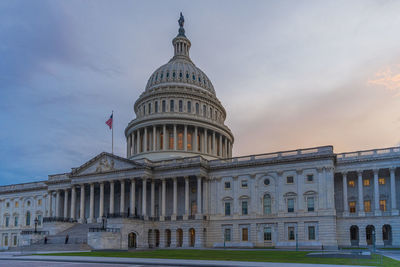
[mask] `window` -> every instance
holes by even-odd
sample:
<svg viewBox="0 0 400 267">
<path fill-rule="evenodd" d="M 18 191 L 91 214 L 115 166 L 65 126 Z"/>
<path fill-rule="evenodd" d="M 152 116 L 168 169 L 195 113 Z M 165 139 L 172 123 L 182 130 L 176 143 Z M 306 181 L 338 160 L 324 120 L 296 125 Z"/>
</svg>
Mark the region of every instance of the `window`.
<svg viewBox="0 0 400 267">
<path fill-rule="evenodd" d="M 371 212 L 371 201 L 369 200 L 365 200 L 364 203 L 364 211 L 367 212 Z"/>
<path fill-rule="evenodd" d="M 226 228 L 224 231 L 224 241 L 226 242 L 230 242 L 231 240 L 231 230 L 230 228 Z"/>
<path fill-rule="evenodd" d="M 313 182 L 313 177 L 314 179 L 313 174 L 309 174 L 308 176 L 307 174 L 307 182 Z"/>
<path fill-rule="evenodd" d="M 196 103 L 196 113 L 198 116 L 200 112 L 199 109 L 199 103 Z"/>
<path fill-rule="evenodd" d="M 32 204 L 31 203 L 30 201 L 27 201 L 27 205 L 28 207 Z"/>
<path fill-rule="evenodd" d="M 147 114 L 146 113 L 146 107 L 147 106 L 143 105 L 143 115 Z"/>
<path fill-rule="evenodd" d="M 29 211 L 27 211 L 26 216 L 26 226 L 29 226 L 30 225 L 31 217 L 30 219 L 31 215 Z"/>
<path fill-rule="evenodd" d="M 378 178 L 378 181 L 379 185 L 384 185 L 385 183 L 385 178 Z"/>
<path fill-rule="evenodd" d="M 151 103 L 148 103 L 148 113 L 151 114 L 152 112 L 152 107 Z"/>
<path fill-rule="evenodd" d="M 178 103 L 179 107 L 179 112 L 183 112 L 183 101 L 181 100 L 179 100 L 179 105 Z"/>
<path fill-rule="evenodd" d="M 315 226 L 308 226 L 308 240 L 315 240 Z"/>
<path fill-rule="evenodd" d="M 154 105 L 155 109 L 155 113 L 158 113 L 158 101 L 155 101 Z"/>
<path fill-rule="evenodd" d="M 314 210 L 314 205 L 315 207 L 314 202 L 314 197 L 308 197 L 307 200 L 307 208 L 308 212 L 313 212 Z"/>
<path fill-rule="evenodd" d="M 225 202 L 225 216 L 230 216 L 231 214 L 231 203 L 229 202 Z"/>
<path fill-rule="evenodd" d="M 8 237 L 7 234 L 4 238 L 4 246 L 8 246 Z"/>
<path fill-rule="evenodd" d="M 226 189 L 230 189 L 231 187 L 231 183 L 229 182 L 225 182 L 224 185 L 225 190 Z"/>
<path fill-rule="evenodd" d="M 350 213 L 355 213 L 356 211 L 356 202 L 354 201 L 350 201 L 349 203 L 349 207 Z"/>
<path fill-rule="evenodd" d="M 162 112 L 166 112 L 166 102 L 164 99 L 162 102 Z"/>
<path fill-rule="evenodd" d="M 287 204 L 288 212 L 294 212 L 294 199 L 292 198 L 287 200 Z"/>
<path fill-rule="evenodd" d="M 287 176 L 287 180 L 286 183 L 289 184 L 293 184 L 294 182 L 294 177 L 292 176 Z"/>
<path fill-rule="evenodd" d="M 363 181 L 363 185 L 366 186 L 370 186 L 370 179 L 364 179 Z"/>
<path fill-rule="evenodd" d="M 174 136 L 172 131 L 169 131 L 169 149 L 173 149 L 174 147 Z"/>
<path fill-rule="evenodd" d="M 170 100 L 170 112 L 174 112 L 174 100 Z"/>
<path fill-rule="evenodd" d="M 184 137 L 183 139 L 183 134 L 182 132 L 178 132 L 178 134 L 177 138 L 178 136 L 177 140 L 178 138 L 177 142 L 178 148 L 179 150 L 183 150 L 184 146 L 183 141 Z"/>
<path fill-rule="evenodd" d="M 349 187 L 355 187 L 355 181 L 353 180 L 349 180 L 348 183 Z"/>
<path fill-rule="evenodd" d="M 386 211 L 387 206 L 386 205 L 386 200 L 380 200 L 379 203 L 381 212 L 382 211 Z"/>
<path fill-rule="evenodd" d="M 288 240 L 295 240 L 295 232 L 294 227 L 288 227 Z"/>
<path fill-rule="evenodd" d="M 17 246 L 17 237 L 15 234 L 13 237 L 13 245 L 16 246 Z"/>
<path fill-rule="evenodd" d="M 248 183 L 247 180 L 242 180 L 241 183 L 241 187 L 243 188 L 247 188 L 248 187 Z"/>
<path fill-rule="evenodd" d="M 264 195 L 263 200 L 263 211 L 264 215 L 268 215 L 271 214 L 271 198 L 269 194 L 265 194 L 267 195 Z"/>
<path fill-rule="evenodd" d="M 187 136 L 187 149 L 191 151 L 192 149 L 192 133 L 189 133 L 188 131 Z"/>
<path fill-rule="evenodd" d="M 264 230 L 264 241 L 271 241 L 272 239 L 272 234 L 271 227 L 265 227 Z"/>
<path fill-rule="evenodd" d="M 6 216 L 5 219 L 5 227 L 9 227 L 9 216 Z"/>
<path fill-rule="evenodd" d="M 242 228 L 242 241 L 248 241 L 248 228 Z"/>
<path fill-rule="evenodd" d="M 6 204 L 7 209 L 8 208 L 10 207 L 10 203 L 8 201 Z"/>
<path fill-rule="evenodd" d="M 17 200 L 15 203 L 15 208 L 18 208 L 19 206 L 19 202 Z"/>
<path fill-rule="evenodd" d="M 207 113 L 206 109 L 206 105 L 203 105 L 203 117 L 206 117 L 206 113 Z"/>
<path fill-rule="evenodd" d="M 246 201 L 242 201 L 242 215 L 248 215 L 248 202 Z"/>
<path fill-rule="evenodd" d="M 213 110 L 210 106 L 210 117 L 212 120 Z"/>
<path fill-rule="evenodd" d="M 190 113 L 192 112 L 191 107 L 191 103 L 189 100 L 187 103 L 187 112 Z"/>
<path fill-rule="evenodd" d="M 39 227 L 41 224 L 42 226 L 42 215 L 39 215 L 37 216 L 38 222 Z"/>
<path fill-rule="evenodd" d="M 270 180 L 267 178 L 268 179 L 264 179 L 264 185 L 269 185 L 270 184 Z"/>
<path fill-rule="evenodd" d="M 14 219 L 14 227 L 18 227 L 18 216 L 15 216 Z"/>
<path fill-rule="evenodd" d="M 38 199 L 38 206 L 41 206 L 42 204 L 42 199 Z"/>
</svg>

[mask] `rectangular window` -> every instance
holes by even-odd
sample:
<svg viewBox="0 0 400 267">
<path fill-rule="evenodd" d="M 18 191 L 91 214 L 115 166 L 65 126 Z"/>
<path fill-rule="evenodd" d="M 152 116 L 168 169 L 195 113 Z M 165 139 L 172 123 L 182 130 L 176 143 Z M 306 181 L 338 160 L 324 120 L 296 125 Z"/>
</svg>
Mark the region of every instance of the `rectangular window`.
<svg viewBox="0 0 400 267">
<path fill-rule="evenodd" d="M 314 210 L 314 197 L 308 197 L 307 200 L 307 204 L 308 212 L 313 212 Z"/>
<path fill-rule="evenodd" d="M 295 231 L 294 227 L 288 227 L 288 240 L 295 240 Z"/>
<path fill-rule="evenodd" d="M 41 206 L 42 204 L 42 199 L 38 199 L 38 206 Z"/>
<path fill-rule="evenodd" d="M 191 103 L 189 100 L 187 103 L 187 112 L 190 113 L 192 112 L 191 107 Z"/>
<path fill-rule="evenodd" d="M 200 114 L 199 107 L 199 103 L 196 103 L 196 114 L 199 115 Z"/>
<path fill-rule="evenodd" d="M 241 183 L 241 187 L 243 188 L 247 188 L 248 187 L 248 183 L 247 180 L 242 180 Z"/>
<path fill-rule="evenodd" d="M 8 227 L 9 227 L 9 216 L 6 216 L 5 219 L 5 226 Z"/>
<path fill-rule="evenodd" d="M 230 189 L 231 187 L 231 183 L 229 182 L 225 182 L 224 185 L 225 190 L 226 189 Z"/>
<path fill-rule="evenodd" d="M 272 239 L 272 234 L 271 227 L 265 227 L 264 230 L 264 241 L 271 241 Z"/>
<path fill-rule="evenodd" d="M 353 180 L 349 180 L 348 183 L 349 187 L 355 187 L 355 181 Z"/>
<path fill-rule="evenodd" d="M 210 106 L 210 117 L 212 120 L 213 110 Z"/>
<path fill-rule="evenodd" d="M 18 225 L 18 217 L 17 215 L 14 219 L 14 226 L 17 227 Z"/>
<path fill-rule="evenodd" d="M 288 212 L 294 212 L 294 199 L 292 198 L 290 199 L 288 199 L 287 202 L 288 208 Z"/>
<path fill-rule="evenodd" d="M 183 112 L 183 101 L 181 100 L 179 100 L 179 112 Z"/>
<path fill-rule="evenodd" d="M 308 240 L 315 240 L 315 226 L 308 226 Z"/>
<path fill-rule="evenodd" d="M 8 238 L 7 234 L 4 238 L 4 245 L 7 246 L 8 246 Z"/>
<path fill-rule="evenodd" d="M 158 101 L 155 101 L 155 113 L 158 113 Z"/>
<path fill-rule="evenodd" d="M 231 229 L 227 228 L 224 230 L 224 241 L 226 242 L 230 242 L 231 240 Z"/>
<path fill-rule="evenodd" d="M 162 102 L 162 112 L 166 112 L 166 102 L 164 99 Z"/>
<path fill-rule="evenodd" d="M 231 203 L 229 202 L 225 202 L 225 216 L 230 216 L 231 214 Z"/>
<path fill-rule="evenodd" d="M 207 110 L 206 109 L 206 105 L 203 105 L 203 117 L 206 117 Z"/>
<path fill-rule="evenodd" d="M 307 182 L 313 182 L 313 174 L 309 174 L 308 176 L 307 174 Z"/>
<path fill-rule="evenodd" d="M 369 200 L 365 200 L 364 203 L 364 211 L 367 212 L 371 212 L 371 201 Z"/>
<path fill-rule="evenodd" d="M 174 100 L 170 100 L 170 112 L 174 112 Z"/>
<path fill-rule="evenodd" d="M 378 178 L 378 181 L 379 185 L 384 185 L 385 183 L 385 178 Z"/>
<path fill-rule="evenodd" d="M 242 201 L 242 215 L 248 215 L 248 202 L 246 201 Z"/>
<path fill-rule="evenodd" d="M 13 237 L 13 245 L 16 246 L 17 246 L 17 237 L 15 234 Z"/>
<path fill-rule="evenodd" d="M 356 211 L 356 202 L 354 201 L 350 201 L 349 203 L 349 207 L 350 213 L 355 213 Z"/>
<path fill-rule="evenodd" d="M 38 224 L 39 226 L 42 225 L 42 215 L 38 215 L 37 220 L 38 218 Z"/>
<path fill-rule="evenodd" d="M 147 114 L 146 113 L 146 107 L 144 103 L 143 108 L 143 115 Z"/>
<path fill-rule="evenodd" d="M 380 200 L 379 202 L 380 206 L 380 210 L 382 211 L 386 211 L 387 207 L 386 204 L 386 200 Z"/>
<path fill-rule="evenodd" d="M 17 200 L 15 203 L 15 208 L 18 208 L 19 206 L 19 202 Z"/>
<path fill-rule="evenodd" d="M 183 138 L 184 140 L 183 134 L 182 132 L 178 132 L 177 141 L 177 145 L 179 150 L 183 150 L 184 149 Z"/>
<path fill-rule="evenodd" d="M 174 136 L 172 131 L 169 131 L 169 149 L 171 149 L 171 151 L 174 147 Z"/>
<path fill-rule="evenodd" d="M 370 186 L 370 179 L 364 179 L 363 181 L 363 185 L 366 186 Z"/>
<path fill-rule="evenodd" d="M 294 182 L 294 177 L 292 176 L 287 176 L 287 182 L 285 183 L 289 184 L 293 184 Z"/>
<path fill-rule="evenodd" d="M 150 115 L 152 112 L 152 106 L 150 102 L 148 105 L 148 111 Z"/>
<path fill-rule="evenodd" d="M 248 228 L 242 228 L 242 241 L 248 241 Z"/>
</svg>

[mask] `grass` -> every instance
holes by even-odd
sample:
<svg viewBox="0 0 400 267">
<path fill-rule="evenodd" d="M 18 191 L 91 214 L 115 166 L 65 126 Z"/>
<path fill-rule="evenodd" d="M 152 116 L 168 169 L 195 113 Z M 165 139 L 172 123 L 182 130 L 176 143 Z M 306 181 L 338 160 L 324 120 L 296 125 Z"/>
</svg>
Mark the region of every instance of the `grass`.
<svg viewBox="0 0 400 267">
<path fill-rule="evenodd" d="M 75 256 L 111 257 L 147 258 L 183 259 L 200 260 L 215 260 L 238 261 L 274 262 L 287 263 L 300 263 L 323 264 L 353 265 L 374 266 L 385 266 L 390 267 L 399 266 L 400 262 L 387 257 L 382 256 L 382 264 L 380 255 L 374 254 L 371 259 L 358 259 L 336 258 L 319 258 L 309 257 L 305 256 L 310 252 L 302 251 L 267 251 L 231 250 L 172 250 L 174 249 L 160 250 L 134 251 L 98 251 L 88 252 L 62 253 L 42 254 L 40 255 Z"/>
</svg>

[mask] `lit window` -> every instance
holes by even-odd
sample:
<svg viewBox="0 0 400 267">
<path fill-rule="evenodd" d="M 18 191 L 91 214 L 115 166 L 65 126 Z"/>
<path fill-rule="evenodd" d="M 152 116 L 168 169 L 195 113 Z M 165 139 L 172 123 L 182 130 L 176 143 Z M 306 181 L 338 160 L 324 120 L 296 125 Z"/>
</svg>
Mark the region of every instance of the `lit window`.
<svg viewBox="0 0 400 267">
<path fill-rule="evenodd" d="M 231 214 L 231 203 L 229 202 L 225 202 L 225 216 L 230 216 Z"/>
<path fill-rule="evenodd" d="M 242 241 L 248 241 L 248 228 L 242 228 Z"/>
<path fill-rule="evenodd" d="M 179 100 L 179 112 L 183 112 L 183 101 L 181 100 Z"/>
<path fill-rule="evenodd" d="M 243 188 L 247 188 L 248 187 L 248 183 L 247 180 L 242 180 L 241 183 L 241 187 Z"/>
<path fill-rule="evenodd" d="M 364 211 L 367 212 L 371 212 L 371 201 L 369 200 L 365 200 L 364 203 Z"/>
<path fill-rule="evenodd" d="M 38 206 L 41 206 L 42 204 L 42 199 L 38 199 Z"/>
<path fill-rule="evenodd" d="M 15 203 L 15 208 L 18 208 L 19 206 L 19 202 L 17 200 Z"/>
<path fill-rule="evenodd" d="M 187 112 L 190 113 L 192 112 L 191 107 L 191 103 L 189 100 L 187 103 Z"/>
<path fill-rule="evenodd" d="M 265 227 L 264 230 L 264 241 L 271 241 L 272 239 L 272 234 L 271 227 Z"/>
<path fill-rule="evenodd" d="M 307 175 L 307 182 L 313 182 L 313 176 L 314 175 L 311 174 Z"/>
<path fill-rule="evenodd" d="M 355 187 L 355 181 L 353 180 L 349 180 L 348 183 L 349 187 Z"/>
<path fill-rule="evenodd" d="M 170 112 L 174 112 L 174 100 L 170 100 Z"/>
<path fill-rule="evenodd" d="M 355 213 L 356 211 L 356 202 L 354 201 L 350 201 L 349 203 L 349 207 L 350 213 Z"/>
<path fill-rule="evenodd" d="M 188 150 L 192 150 L 192 135 L 191 133 L 187 133 L 187 148 Z"/>
<path fill-rule="evenodd" d="M 380 206 L 380 210 L 382 211 L 386 211 L 387 206 L 386 205 L 386 200 L 380 200 L 379 202 Z"/>
<path fill-rule="evenodd" d="M 231 187 L 231 183 L 229 182 L 225 182 L 224 187 L 225 185 L 225 189 L 230 189 Z"/>
<path fill-rule="evenodd" d="M 268 215 L 271 214 L 271 198 L 269 194 L 265 194 L 267 195 L 264 195 L 263 200 L 263 211 L 264 215 Z"/>
<path fill-rule="evenodd" d="M 308 239 L 311 240 L 315 240 L 315 226 L 308 226 Z"/>
<path fill-rule="evenodd" d="M 288 240 L 295 240 L 295 232 L 294 227 L 288 227 Z"/>
<path fill-rule="evenodd" d="M 231 241 L 231 229 L 227 228 L 224 230 L 224 241 L 227 242 Z"/>
<path fill-rule="evenodd" d="M 293 184 L 294 182 L 294 177 L 292 176 L 287 176 L 287 182 L 285 183 L 289 184 Z"/>
<path fill-rule="evenodd" d="M 385 183 L 385 178 L 380 178 L 378 179 L 379 185 L 384 185 Z"/>
<path fill-rule="evenodd" d="M 177 142 L 178 148 L 179 150 L 183 150 L 183 133 L 181 132 L 178 133 L 178 138 Z"/>
<path fill-rule="evenodd" d="M 248 202 L 246 201 L 242 201 L 242 215 L 248 215 Z"/>
<path fill-rule="evenodd" d="M 292 198 L 290 199 L 288 199 L 287 202 L 288 208 L 288 212 L 294 212 L 294 199 Z"/>
<path fill-rule="evenodd" d="M 169 149 L 173 149 L 174 147 L 174 136 L 172 131 L 169 131 Z"/>
<path fill-rule="evenodd" d="M 314 197 L 308 197 L 307 200 L 307 204 L 308 212 L 313 212 L 314 210 Z"/>
<path fill-rule="evenodd" d="M 363 185 L 366 186 L 370 186 L 370 179 L 364 179 L 363 181 Z"/>
</svg>

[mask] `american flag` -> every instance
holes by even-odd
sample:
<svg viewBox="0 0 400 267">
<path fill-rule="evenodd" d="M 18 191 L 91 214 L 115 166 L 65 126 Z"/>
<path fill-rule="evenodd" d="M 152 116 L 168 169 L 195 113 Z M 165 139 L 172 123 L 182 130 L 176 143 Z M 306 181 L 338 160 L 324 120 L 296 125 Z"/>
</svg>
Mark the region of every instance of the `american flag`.
<svg viewBox="0 0 400 267">
<path fill-rule="evenodd" d="M 113 115 L 112 113 L 110 117 L 106 122 L 106 124 L 110 127 L 108 128 L 112 129 L 113 121 Z"/>
</svg>

